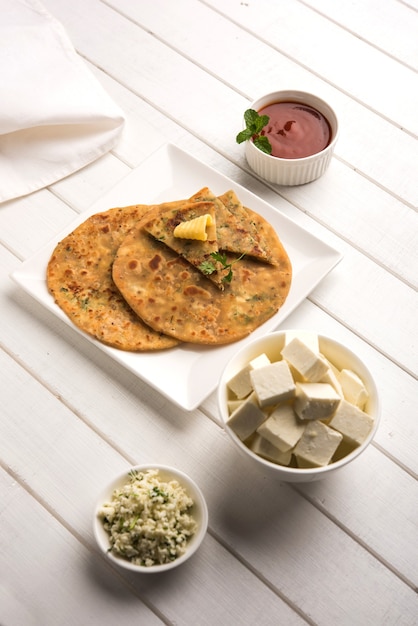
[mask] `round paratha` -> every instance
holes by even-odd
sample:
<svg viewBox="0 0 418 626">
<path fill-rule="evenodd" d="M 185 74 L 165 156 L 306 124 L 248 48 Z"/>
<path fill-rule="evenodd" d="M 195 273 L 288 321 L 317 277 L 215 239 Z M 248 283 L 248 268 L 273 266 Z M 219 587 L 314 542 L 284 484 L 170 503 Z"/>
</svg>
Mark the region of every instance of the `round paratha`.
<svg viewBox="0 0 418 626">
<path fill-rule="evenodd" d="M 266 246 L 271 252 L 271 262 L 265 262 L 246 255 L 238 261 L 239 252 L 224 252 L 227 264 L 234 263 L 225 273 L 232 269 L 232 280 L 224 285 L 223 291 L 181 255 L 150 234 L 144 227 L 147 221 L 147 216 L 137 224 L 119 247 L 113 265 L 113 280 L 126 300 L 139 317 L 157 331 L 173 337 L 180 341 L 212 345 L 228 344 L 245 337 L 277 312 L 285 300 L 290 289 L 292 270 L 289 258 L 274 229 L 263 217 L 247 208 L 248 219 L 262 236 Z M 237 241 L 240 237 L 234 234 Z"/>
<path fill-rule="evenodd" d="M 154 351 L 172 347 L 178 344 L 177 340 L 151 328 L 138 317 L 123 297 L 112 279 L 112 264 L 118 248 L 131 230 L 151 207 L 144 205 L 115 208 L 91 216 L 57 245 L 50 259 L 47 269 L 47 285 L 58 306 L 62 309 L 76 326 L 105 344 L 125 351 Z"/>
</svg>

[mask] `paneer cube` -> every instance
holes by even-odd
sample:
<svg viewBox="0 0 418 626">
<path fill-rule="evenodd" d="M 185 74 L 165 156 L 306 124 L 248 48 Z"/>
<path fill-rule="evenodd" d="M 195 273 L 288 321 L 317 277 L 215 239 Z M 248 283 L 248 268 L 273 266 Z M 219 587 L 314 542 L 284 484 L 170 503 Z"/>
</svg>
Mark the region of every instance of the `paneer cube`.
<svg viewBox="0 0 418 626">
<path fill-rule="evenodd" d="M 319 421 L 315 421 L 308 423 L 301 438 L 294 449 L 294 453 L 297 461 L 298 467 L 302 468 L 321 467 L 329 464 L 339 445 L 343 438 L 341 434 Z"/>
<path fill-rule="evenodd" d="M 335 365 L 335 364 L 330 361 L 321 353 L 321 357 L 328 366 L 328 368 L 332 370 L 334 374 L 338 379 L 340 372 L 340 371 Z"/>
<path fill-rule="evenodd" d="M 270 361 L 266 354 L 263 353 L 252 360 L 228 382 L 228 387 L 235 395 L 237 399 L 242 399 L 249 395 L 253 389 L 250 377 L 250 371 L 257 368 L 265 366 L 270 364 Z"/>
<path fill-rule="evenodd" d="M 281 355 L 304 380 L 311 382 L 318 382 L 324 376 L 328 369 L 328 366 L 320 354 L 313 351 L 302 341 L 296 337 L 281 350 Z"/>
<path fill-rule="evenodd" d="M 258 400 L 260 407 L 270 406 L 294 397 L 296 387 L 287 362 L 282 360 L 275 362 L 263 367 L 255 369 L 250 372 L 250 376 L 253 388 Z"/>
<path fill-rule="evenodd" d="M 332 416 L 340 403 L 341 399 L 332 386 L 327 383 L 296 383 L 296 397 L 294 403 L 294 410 L 301 420 L 316 420 L 327 419 Z"/>
<path fill-rule="evenodd" d="M 262 411 L 257 401 L 256 394 L 253 392 L 247 399 L 242 402 L 238 408 L 232 413 L 228 419 L 227 424 L 243 442 L 244 441 L 253 434 L 256 430 L 268 416 L 267 414 Z"/>
<path fill-rule="evenodd" d="M 285 336 L 285 346 L 289 344 L 294 338 L 297 338 L 310 348 L 310 350 L 316 354 L 319 354 L 319 344 L 318 335 L 314 332 L 298 330 L 290 330 L 286 331 Z"/>
<path fill-rule="evenodd" d="M 301 437 L 306 426 L 306 423 L 299 419 L 295 413 L 292 406 L 288 404 L 282 404 L 276 408 L 262 425 L 258 427 L 257 432 L 260 435 L 281 451 L 285 452 L 290 450 L 294 447 Z"/>
<path fill-rule="evenodd" d="M 329 423 L 329 426 L 341 433 L 346 441 L 353 446 L 360 446 L 369 434 L 372 428 L 374 422 L 373 418 L 354 405 L 343 399 Z"/>
<path fill-rule="evenodd" d="M 256 454 L 270 461 L 283 465 L 289 465 L 292 457 L 292 453 L 290 450 L 285 452 L 280 451 L 280 450 L 263 437 L 256 433 L 247 446 Z"/>
<path fill-rule="evenodd" d="M 243 400 L 239 400 L 238 399 L 234 400 L 229 400 L 227 401 L 228 411 L 230 415 L 232 413 L 242 404 Z"/>
<path fill-rule="evenodd" d="M 347 369 L 342 369 L 339 375 L 339 382 L 342 388 L 344 398 L 349 402 L 363 410 L 368 398 L 368 393 L 361 379 L 352 371 Z"/>
<path fill-rule="evenodd" d="M 342 388 L 334 369 L 329 367 L 325 375 L 321 378 L 319 382 L 323 383 L 327 383 L 331 385 L 336 391 L 340 398 L 344 398 Z"/>
</svg>

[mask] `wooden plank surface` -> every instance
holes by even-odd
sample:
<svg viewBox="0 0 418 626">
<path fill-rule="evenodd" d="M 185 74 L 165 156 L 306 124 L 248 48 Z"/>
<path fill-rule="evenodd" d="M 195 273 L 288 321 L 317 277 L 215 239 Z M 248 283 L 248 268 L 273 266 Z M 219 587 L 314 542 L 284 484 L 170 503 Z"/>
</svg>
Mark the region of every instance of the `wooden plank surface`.
<svg viewBox="0 0 418 626">
<path fill-rule="evenodd" d="M 416 312 L 418 308 L 417 57 L 418 7 L 409 1 L 333 3 L 329 0 L 260 0 L 256 3 L 236 0 L 155 0 L 151 3 L 122 0 L 45 0 L 44 6 L 61 21 L 86 65 L 127 116 L 124 131 L 114 150 L 78 172 L 38 192 L 0 205 L 1 410 L 0 423 L 1 554 L 0 581 L 0 623 L 4 626 L 90 624 L 267 625 L 417 625 L 418 610 L 416 555 L 418 551 L 417 423 L 418 359 Z M 235 452 L 220 422 L 215 392 L 191 413 L 178 408 L 38 304 L 11 280 L 9 275 L 93 203 L 169 141 L 234 180 L 343 253 L 342 261 L 288 318 L 283 326 L 316 330 L 345 342 L 363 357 L 376 379 L 382 399 L 382 421 L 373 444 L 357 461 L 328 480 L 302 485 L 279 483 L 257 471 Z M 189 473 L 201 486 L 209 506 L 209 530 L 200 551 L 180 569 L 162 576 L 135 576 L 111 567 L 97 551 L 92 532 L 92 512 L 97 494 L 108 479 L 134 462 L 170 463 Z M 261 93 L 287 86 L 313 91 L 333 103 L 342 127 L 332 165 L 322 178 L 306 186 L 287 188 L 266 184 L 251 173 L 235 137 L 250 101 Z"/>
</svg>

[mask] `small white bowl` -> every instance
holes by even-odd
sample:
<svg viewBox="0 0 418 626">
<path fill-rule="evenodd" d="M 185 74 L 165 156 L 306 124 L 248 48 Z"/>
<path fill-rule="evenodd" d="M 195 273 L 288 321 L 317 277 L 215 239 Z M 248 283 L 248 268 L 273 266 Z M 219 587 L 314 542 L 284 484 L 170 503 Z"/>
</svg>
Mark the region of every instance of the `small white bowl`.
<svg viewBox="0 0 418 626">
<path fill-rule="evenodd" d="M 256 454 L 244 444 L 227 424 L 229 415 L 228 404 L 231 395 L 226 384 L 253 359 L 264 352 L 272 362 L 281 359 L 280 353 L 285 344 L 285 337 L 287 330 L 274 332 L 254 340 L 245 346 L 232 357 L 224 369 L 220 379 L 217 394 L 218 406 L 224 427 L 238 451 L 262 470 L 284 482 L 309 482 L 321 479 L 326 477 L 355 460 L 368 447 L 375 435 L 380 419 L 380 405 L 377 387 L 371 373 L 362 360 L 346 346 L 331 338 L 318 334 L 320 352 L 340 370 L 344 368 L 352 370 L 361 378 L 369 395 L 364 411 L 370 415 L 374 421 L 371 431 L 363 443 L 341 459 L 323 467 L 302 469 L 295 467 L 290 467 L 271 462 Z"/>
<path fill-rule="evenodd" d="M 268 105 L 278 102 L 295 102 L 312 107 L 321 113 L 328 120 L 331 130 L 331 142 L 321 151 L 308 157 L 292 159 L 281 158 L 262 152 L 251 140 L 245 141 L 245 152 L 248 163 L 255 173 L 267 181 L 280 185 L 292 186 L 304 184 L 313 181 L 324 174 L 330 163 L 338 137 L 339 129 L 337 116 L 332 107 L 320 98 L 310 93 L 296 90 L 284 90 L 273 92 L 263 96 L 252 102 L 248 108 L 257 111 Z"/>
<path fill-rule="evenodd" d="M 136 465 L 117 476 L 104 488 L 99 496 L 94 510 L 93 529 L 95 538 L 100 549 L 112 562 L 123 568 L 140 573 L 160 573 L 177 567 L 190 558 L 197 550 L 201 544 L 207 531 L 208 521 L 208 509 L 203 494 L 195 482 L 183 472 L 175 468 L 164 465 L 153 464 L 151 465 Z M 109 552 L 110 546 L 109 536 L 98 513 L 105 502 L 110 502 L 115 489 L 120 488 L 129 482 L 129 473 L 133 471 L 159 470 L 159 477 L 164 481 L 176 480 L 183 487 L 194 502 L 190 512 L 197 524 L 197 529 L 188 542 L 186 552 L 176 559 L 165 564 L 146 566 L 136 565 L 129 560 Z"/>
</svg>

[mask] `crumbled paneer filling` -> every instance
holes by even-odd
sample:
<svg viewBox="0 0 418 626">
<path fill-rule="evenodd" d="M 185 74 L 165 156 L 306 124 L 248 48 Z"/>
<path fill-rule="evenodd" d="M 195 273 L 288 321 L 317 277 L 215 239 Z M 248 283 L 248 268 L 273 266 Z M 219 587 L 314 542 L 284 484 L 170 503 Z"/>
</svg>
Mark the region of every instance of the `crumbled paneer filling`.
<svg viewBox="0 0 418 626">
<path fill-rule="evenodd" d="M 194 502 L 177 480 L 162 481 L 156 468 L 141 472 L 133 471 L 129 473 L 129 482 L 113 492 L 111 501 L 104 504 L 98 513 L 110 538 L 110 551 L 115 554 L 141 566 L 151 566 L 167 563 L 178 558 L 186 551 L 187 543 L 196 530 L 197 524 L 190 512 Z"/>
</svg>

